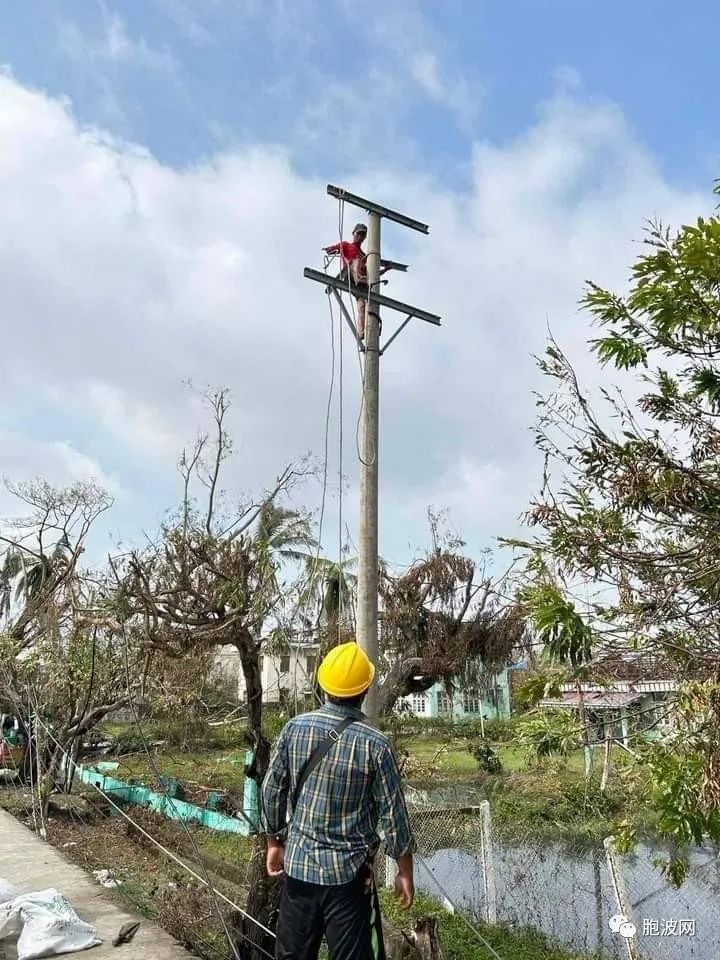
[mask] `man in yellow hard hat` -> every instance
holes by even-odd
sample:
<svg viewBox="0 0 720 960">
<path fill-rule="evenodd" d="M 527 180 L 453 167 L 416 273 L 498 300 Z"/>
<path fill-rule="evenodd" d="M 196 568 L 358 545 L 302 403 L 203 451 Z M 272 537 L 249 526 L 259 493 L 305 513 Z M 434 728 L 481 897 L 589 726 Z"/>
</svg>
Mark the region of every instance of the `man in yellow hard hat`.
<svg viewBox="0 0 720 960">
<path fill-rule="evenodd" d="M 383 833 L 389 855 L 397 861 L 396 894 L 404 907 L 411 906 L 414 895 L 412 854 L 415 848 L 395 755 L 388 739 L 368 723 L 360 708 L 375 675 L 375 667 L 355 642 L 334 646 L 318 668 L 318 682 L 327 697 L 324 707 L 292 719 L 283 729 L 275 745 L 262 789 L 263 825 L 268 838 L 267 869 L 270 876 L 285 877 L 277 926 L 277 960 L 315 960 L 324 934 L 332 960 L 381 960 L 385 957 L 377 896 L 372 879 L 372 863 L 379 846 L 379 830 Z"/>
</svg>

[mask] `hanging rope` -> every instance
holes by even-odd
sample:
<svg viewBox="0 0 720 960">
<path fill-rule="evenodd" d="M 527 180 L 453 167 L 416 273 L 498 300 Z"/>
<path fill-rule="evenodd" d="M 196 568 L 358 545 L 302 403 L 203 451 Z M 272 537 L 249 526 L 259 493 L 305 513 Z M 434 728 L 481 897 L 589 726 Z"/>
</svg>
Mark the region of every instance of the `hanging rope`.
<svg viewBox="0 0 720 960">
<path fill-rule="evenodd" d="M 357 353 L 361 383 L 361 401 L 356 426 L 356 451 L 359 462 L 365 466 L 373 463 L 375 459 L 375 451 L 368 464 L 363 458 L 360 443 L 360 430 L 365 399 L 365 370 L 362 358 L 362 352 L 358 341 L 357 346 Z M 349 299 L 353 322 L 357 330 L 357 317 L 355 309 L 355 300 L 352 294 L 352 283 L 351 272 L 348 266 L 347 277 Z M 344 219 L 344 199 L 338 198 L 338 220 L 339 242 L 343 243 Z"/>
<path fill-rule="evenodd" d="M 343 339 L 342 316 L 338 315 L 339 329 L 339 382 L 338 386 L 339 450 L 338 473 L 338 563 L 337 578 L 338 594 L 337 643 L 341 642 L 341 627 L 343 616 L 343 595 L 344 591 L 343 562 L 343 484 L 344 480 L 343 471 L 343 419 L 344 415 L 343 404 L 344 385 L 343 380 Z"/>
</svg>

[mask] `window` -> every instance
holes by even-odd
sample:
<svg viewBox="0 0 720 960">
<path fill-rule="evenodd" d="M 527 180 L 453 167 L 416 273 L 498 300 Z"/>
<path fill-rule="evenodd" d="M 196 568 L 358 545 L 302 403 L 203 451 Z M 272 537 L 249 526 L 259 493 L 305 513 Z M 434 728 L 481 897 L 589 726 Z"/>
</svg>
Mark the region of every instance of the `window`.
<svg viewBox="0 0 720 960">
<path fill-rule="evenodd" d="M 472 714 L 480 712 L 480 698 L 478 692 L 474 690 L 467 690 L 463 696 L 463 710 L 465 714 Z"/>
<path fill-rule="evenodd" d="M 312 677 L 314 673 L 315 669 L 316 661 L 316 656 L 312 655 L 306 656 L 306 673 L 308 677 Z"/>
<path fill-rule="evenodd" d="M 488 699 L 492 707 L 496 710 L 501 709 L 503 704 L 503 688 L 497 685 L 490 688 L 488 692 Z"/>
<path fill-rule="evenodd" d="M 437 691 L 437 702 L 438 714 L 442 716 L 450 715 L 452 711 L 451 706 L 451 701 L 446 691 Z"/>
<path fill-rule="evenodd" d="M 415 714 L 426 714 L 427 699 L 425 693 L 414 693 L 412 696 L 412 712 Z"/>
<path fill-rule="evenodd" d="M 285 674 L 289 673 L 290 667 L 290 659 L 289 655 L 282 655 L 280 658 L 280 673 Z"/>
</svg>

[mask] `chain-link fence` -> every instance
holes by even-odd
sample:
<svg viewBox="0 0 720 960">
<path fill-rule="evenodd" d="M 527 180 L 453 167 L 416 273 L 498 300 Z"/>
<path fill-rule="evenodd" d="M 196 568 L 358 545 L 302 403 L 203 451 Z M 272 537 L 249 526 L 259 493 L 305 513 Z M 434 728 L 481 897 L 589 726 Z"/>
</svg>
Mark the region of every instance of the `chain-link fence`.
<svg viewBox="0 0 720 960">
<path fill-rule="evenodd" d="M 484 809 L 480 806 L 455 807 L 409 806 L 410 817 L 417 844 L 416 888 L 443 902 L 449 907 L 454 905 L 473 915 L 487 916 L 487 882 L 493 871 L 486 842 L 489 824 L 483 822 Z M 380 857 L 377 866 L 378 882 L 390 885 L 393 879 L 393 862 Z M 453 865 L 459 858 L 468 861 L 468 868 L 461 879 Z"/>
<path fill-rule="evenodd" d="M 716 847 L 694 850 L 687 879 L 678 890 L 670 884 L 655 861 L 664 855 L 640 843 L 633 855 L 618 856 L 610 842 L 593 845 L 578 839 L 545 840 L 518 825 L 493 825 L 488 803 L 477 806 L 456 807 L 410 806 L 410 813 L 418 845 L 416 873 L 416 888 L 443 902 L 448 909 L 458 909 L 474 920 L 537 929 L 551 940 L 582 955 L 626 960 L 720 960 L 720 855 Z M 379 859 L 379 882 L 392 883 L 392 862 Z M 631 926 L 619 926 L 622 915 L 636 928 L 633 937 Z"/>
<path fill-rule="evenodd" d="M 679 888 L 672 886 L 663 874 L 657 859 L 667 860 L 667 852 L 654 850 L 641 843 L 632 855 L 615 856 L 619 876 L 620 900 L 626 907 L 620 912 L 628 915 L 636 931 L 626 955 L 638 960 L 685 960 L 689 958 L 716 960 L 720 957 L 720 911 L 717 906 L 720 893 L 720 850 L 715 846 L 696 848 L 691 852 L 687 877 Z"/>
</svg>

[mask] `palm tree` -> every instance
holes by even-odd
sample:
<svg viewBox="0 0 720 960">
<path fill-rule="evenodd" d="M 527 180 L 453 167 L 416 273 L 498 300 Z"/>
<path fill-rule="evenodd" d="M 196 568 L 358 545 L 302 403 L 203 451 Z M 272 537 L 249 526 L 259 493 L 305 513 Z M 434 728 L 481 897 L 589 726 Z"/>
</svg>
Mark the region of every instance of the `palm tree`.
<svg viewBox="0 0 720 960">
<path fill-rule="evenodd" d="M 0 619 L 10 616 L 13 604 L 22 599 L 25 605 L 36 599 L 55 574 L 59 573 L 67 564 L 72 553 L 67 534 L 64 532 L 50 555 L 43 553 L 35 553 L 21 546 L 13 544 L 6 550 L 0 570 Z"/>
<path fill-rule="evenodd" d="M 317 543 L 312 534 L 309 518 L 301 512 L 276 505 L 273 501 L 268 501 L 262 506 L 258 518 L 255 533 L 255 543 L 273 557 L 282 561 L 295 560 L 305 561 L 309 556 L 308 551 L 317 548 Z"/>
<path fill-rule="evenodd" d="M 339 641 L 342 628 L 352 628 L 354 621 L 353 605 L 358 577 L 352 572 L 357 567 L 357 558 L 349 557 L 340 561 L 318 556 L 307 558 L 306 563 L 307 584 L 304 593 L 304 603 L 312 609 L 315 615 L 315 626 L 320 634 L 326 638 L 328 647 Z"/>
</svg>

